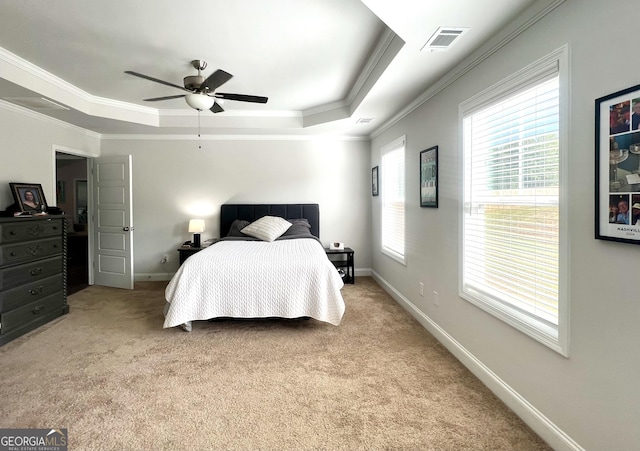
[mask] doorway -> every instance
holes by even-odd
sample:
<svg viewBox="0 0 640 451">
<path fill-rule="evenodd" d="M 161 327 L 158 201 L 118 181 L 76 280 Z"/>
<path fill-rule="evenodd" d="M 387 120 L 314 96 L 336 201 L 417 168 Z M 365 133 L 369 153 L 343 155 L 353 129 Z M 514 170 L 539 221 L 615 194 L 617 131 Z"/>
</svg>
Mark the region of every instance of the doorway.
<svg viewBox="0 0 640 451">
<path fill-rule="evenodd" d="M 67 256 L 67 295 L 72 294 L 89 286 L 88 231 L 88 222 L 87 165 L 87 158 L 79 156 L 56 151 L 56 204 L 64 213 L 67 218 L 68 233 L 67 238 L 68 249 Z"/>
</svg>

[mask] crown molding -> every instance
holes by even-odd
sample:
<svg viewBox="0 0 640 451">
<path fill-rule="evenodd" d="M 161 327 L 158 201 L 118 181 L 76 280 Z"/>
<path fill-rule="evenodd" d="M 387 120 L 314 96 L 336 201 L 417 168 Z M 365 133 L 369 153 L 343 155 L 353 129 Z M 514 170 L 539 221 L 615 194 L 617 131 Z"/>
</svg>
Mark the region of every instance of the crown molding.
<svg viewBox="0 0 640 451">
<path fill-rule="evenodd" d="M 378 42 L 375 48 L 355 82 L 346 99 L 348 104 L 352 104 L 358 95 L 373 78 L 373 76 L 376 82 L 380 75 L 375 73 L 383 63 L 385 69 L 391 61 L 397 54 L 404 43 L 388 26 Z M 401 43 L 399 48 L 394 48 L 394 44 L 396 44 Z M 367 92 L 372 88 L 368 87 Z M 389 62 L 384 60 L 389 58 Z"/>
<path fill-rule="evenodd" d="M 129 140 L 152 141 L 317 141 L 321 140 L 344 141 L 370 141 L 368 136 L 330 134 L 290 135 L 284 135 L 280 134 L 274 135 L 263 134 L 249 135 L 232 134 L 210 135 L 198 135 L 168 134 L 155 135 L 143 134 L 121 134 L 119 135 L 103 135 L 101 140 Z"/>
<path fill-rule="evenodd" d="M 223 114 L 224 117 L 240 117 L 247 118 L 254 117 L 287 118 L 298 118 L 302 117 L 302 112 L 298 111 L 284 110 L 270 110 L 266 111 L 250 110 L 225 110 Z M 173 116 L 178 117 L 197 117 L 199 112 L 190 108 L 188 109 L 163 109 L 157 110 L 159 115 L 165 117 L 169 117 Z"/>
<path fill-rule="evenodd" d="M 26 74 L 51 86 L 87 104 L 127 110 L 132 112 L 141 113 L 149 115 L 157 114 L 157 109 L 110 99 L 92 95 L 70 83 L 50 73 L 22 58 L 0 47 L 0 61 L 5 63 L 22 73 L 22 75 Z M 24 86 L 23 81 L 30 81 L 27 79 L 17 79 L 6 75 L 11 75 L 6 65 L 0 65 L 0 74 L 5 78 L 12 82 L 29 89 L 33 89 L 31 86 Z M 70 106 L 86 113 L 90 114 L 90 111 L 86 111 L 74 105 L 69 105 Z M 52 97 L 53 100 L 67 105 L 67 103 Z"/>
<path fill-rule="evenodd" d="M 51 117 L 35 111 L 10 103 L 0 99 L 0 108 L 15 113 L 20 114 L 27 117 L 59 127 L 63 128 L 72 132 L 81 134 L 85 136 L 99 140 L 103 138 L 102 134 L 85 129 Z"/>
<path fill-rule="evenodd" d="M 323 140 L 344 141 L 371 141 L 367 135 L 344 135 L 331 133 L 299 134 L 231 134 L 233 133 L 215 135 L 211 134 L 203 134 L 199 137 L 194 134 L 101 134 L 69 123 L 0 99 L 0 109 L 25 116 L 87 137 L 101 141 L 108 140 L 129 140 L 152 141 L 195 141 L 199 140 L 206 141 L 314 141 Z M 299 117 L 298 113 L 283 115 L 286 117 Z"/>
<path fill-rule="evenodd" d="M 304 127 L 312 126 L 343 119 L 350 117 L 366 96 L 404 45 L 404 41 L 390 29 L 386 28 L 369 57 L 364 67 L 358 76 L 345 99 L 303 110 L 302 114 Z"/>
</svg>

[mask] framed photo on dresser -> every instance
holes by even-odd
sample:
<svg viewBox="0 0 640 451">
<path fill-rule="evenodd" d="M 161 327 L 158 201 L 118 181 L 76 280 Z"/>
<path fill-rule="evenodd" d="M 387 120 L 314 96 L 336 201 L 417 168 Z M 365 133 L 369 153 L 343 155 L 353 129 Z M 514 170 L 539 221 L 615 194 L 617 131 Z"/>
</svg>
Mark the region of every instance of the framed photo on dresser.
<svg viewBox="0 0 640 451">
<path fill-rule="evenodd" d="M 46 213 L 48 207 L 41 184 L 29 183 L 23 183 L 11 182 L 10 185 L 11 191 L 16 204 L 21 212 L 40 213 Z"/>
</svg>

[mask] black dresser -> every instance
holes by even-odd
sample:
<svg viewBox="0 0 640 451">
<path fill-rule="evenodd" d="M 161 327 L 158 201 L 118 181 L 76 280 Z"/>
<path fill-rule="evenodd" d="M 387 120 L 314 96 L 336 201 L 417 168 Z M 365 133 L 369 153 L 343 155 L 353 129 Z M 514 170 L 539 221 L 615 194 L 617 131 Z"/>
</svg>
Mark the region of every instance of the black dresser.
<svg viewBox="0 0 640 451">
<path fill-rule="evenodd" d="M 64 216 L 40 216 L 28 218 L 0 218 L 0 346 L 70 311 L 66 299 L 66 274 L 67 230 Z"/>
</svg>

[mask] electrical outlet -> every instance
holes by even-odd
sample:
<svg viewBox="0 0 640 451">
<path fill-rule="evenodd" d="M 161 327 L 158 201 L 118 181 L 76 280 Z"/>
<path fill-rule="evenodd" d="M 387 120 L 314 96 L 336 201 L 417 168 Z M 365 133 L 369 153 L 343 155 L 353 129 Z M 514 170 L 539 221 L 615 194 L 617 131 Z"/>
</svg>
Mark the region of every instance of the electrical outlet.
<svg viewBox="0 0 640 451">
<path fill-rule="evenodd" d="M 166 264 L 168 262 L 169 258 L 168 254 L 164 254 L 161 260 L 161 264 Z"/>
<path fill-rule="evenodd" d="M 436 306 L 440 305 L 439 304 L 439 296 L 437 291 L 433 291 L 433 304 Z"/>
<path fill-rule="evenodd" d="M 419 292 L 420 296 L 424 296 L 424 285 L 421 281 L 419 284 Z"/>
</svg>

